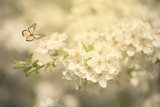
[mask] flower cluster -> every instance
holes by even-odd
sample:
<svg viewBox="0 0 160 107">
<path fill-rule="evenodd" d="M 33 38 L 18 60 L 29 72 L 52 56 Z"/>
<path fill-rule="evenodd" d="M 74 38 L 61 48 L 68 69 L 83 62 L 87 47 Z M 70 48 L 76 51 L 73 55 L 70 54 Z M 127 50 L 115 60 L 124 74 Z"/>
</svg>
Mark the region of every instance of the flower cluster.
<svg viewBox="0 0 160 107">
<path fill-rule="evenodd" d="M 81 32 L 75 35 L 71 38 L 71 42 L 74 47 L 74 49 L 67 49 L 66 52 L 67 50 L 69 56 L 66 60 L 66 62 L 65 66 L 66 70 L 64 74 L 68 80 L 69 78 L 70 80 L 75 78 L 75 76 L 91 81 L 94 83 L 98 82 L 99 83 L 101 87 L 106 87 L 107 83 L 107 81 L 114 78 L 118 73 L 121 69 L 120 70 L 122 63 L 125 70 L 126 69 L 133 69 L 132 72 L 136 70 L 137 71 L 141 71 L 146 72 L 151 65 L 152 67 L 155 62 L 155 61 L 159 60 L 157 55 L 157 50 L 159 50 L 160 44 L 160 37 L 156 32 L 151 26 L 150 24 L 137 19 L 138 20 L 122 20 L 111 26 L 107 26 L 102 30 L 98 32 L 90 31 L 92 32 Z M 145 60 L 145 64 L 143 63 Z"/>
<path fill-rule="evenodd" d="M 110 42 L 114 44 L 119 44 L 127 54 L 130 57 L 134 56 L 137 53 L 141 52 L 147 55 L 149 55 L 153 54 L 154 49 L 159 47 L 160 45 L 160 37 L 156 33 L 149 23 L 145 23 L 141 20 L 135 20 L 133 21 L 121 21 L 114 25 L 106 28 L 104 30 L 104 34 L 103 34 L 108 42 Z M 108 36 L 109 35 L 111 36 Z"/>
<path fill-rule="evenodd" d="M 136 76 L 131 74 L 138 74 L 133 72 L 138 71 L 144 72 L 149 71 L 156 61 L 159 61 L 159 56 L 157 53 L 160 47 L 160 37 L 158 33 L 153 29 L 149 23 L 146 23 L 141 20 L 123 20 L 119 21 L 115 24 L 111 26 L 107 26 L 102 29 L 99 29 L 99 31 L 88 31 L 80 32 L 74 35 L 67 36 L 66 34 L 61 34 L 55 33 L 51 35 L 50 39 L 44 42 L 40 41 L 39 48 L 36 49 L 36 51 L 45 54 L 50 51 L 52 52 L 51 56 L 53 60 L 45 65 L 38 65 L 38 61 L 36 61 L 36 71 L 45 66 L 48 68 L 49 66 L 52 72 L 52 67 L 56 67 L 55 61 L 61 58 L 60 60 L 63 64 L 65 69 L 63 70 L 64 79 L 75 81 L 77 80 L 81 81 L 85 81 L 88 83 L 98 83 L 101 87 L 105 88 L 107 86 L 107 82 L 114 79 L 119 73 L 123 68 L 123 72 L 129 70 L 129 74 L 133 77 L 130 81 L 135 86 L 137 86 L 138 82 L 135 82 L 133 78 L 136 78 Z M 32 66 L 29 65 L 32 71 Z M 27 69 L 28 65 L 24 67 Z M 65 40 L 67 44 L 65 46 Z M 18 62 L 16 63 L 20 66 Z M 140 77 L 142 75 L 139 75 L 139 79 Z M 33 62 L 33 66 L 35 65 Z M 29 73 L 31 72 L 26 72 Z"/>
<path fill-rule="evenodd" d="M 86 81 L 90 81 L 94 83 L 99 83 L 100 86 L 104 88 L 107 86 L 107 81 L 114 79 L 121 69 L 120 64 L 120 59 L 122 58 L 121 53 L 118 49 L 117 47 L 112 47 L 112 45 L 107 43 L 104 39 L 103 40 L 99 34 L 95 32 L 81 32 L 81 33 L 76 35 L 77 37 L 81 37 L 81 39 L 77 38 L 77 42 L 75 38 L 73 41 L 76 41 L 76 46 L 74 49 L 67 48 L 66 51 L 68 52 L 68 56 L 65 60 L 65 70 L 63 73 L 66 79 L 72 80 L 76 77 L 83 79 L 86 79 Z"/>
<path fill-rule="evenodd" d="M 132 72 L 134 72 L 134 74 L 147 74 L 147 71 L 151 76 L 151 70 L 152 72 L 156 70 L 158 70 L 154 68 L 156 64 L 154 63 L 157 62 L 159 59 L 159 54 L 157 53 L 159 49 L 160 45 L 160 36 L 156 31 L 156 30 L 152 28 L 150 24 L 137 19 L 138 20 L 123 20 L 116 23 L 116 24 L 109 27 L 104 28 L 103 36 L 105 37 L 107 41 L 112 43 L 114 45 L 118 45 L 123 55 L 123 59 L 121 65 L 123 64 L 123 69 L 126 69 L 123 71 L 128 71 L 128 69 L 133 70 L 130 72 L 130 76 L 133 77 L 134 77 Z M 134 79 L 132 77 L 131 80 L 130 80 L 133 85 L 133 86 L 137 86 L 138 83 L 135 83 Z M 141 78 L 145 75 L 139 75 L 139 78 Z M 111 35 L 109 36 L 106 35 Z"/>
<path fill-rule="evenodd" d="M 75 81 L 84 81 L 88 83 L 94 83 L 99 85 L 104 88 L 107 86 L 108 81 L 113 80 L 120 72 L 124 72 L 129 74 L 131 83 L 135 86 L 137 86 L 142 76 L 153 70 L 157 62 L 160 62 L 160 57 L 159 53 L 160 49 L 160 34 L 157 29 L 160 24 L 157 20 L 158 16 L 157 11 L 151 10 L 146 6 L 137 0 L 127 1 L 129 0 L 111 0 L 113 1 L 105 0 L 73 0 L 73 7 L 71 8 L 71 12 L 67 18 L 68 22 L 64 30 L 68 34 L 60 34 L 56 33 L 52 34 L 49 40 L 39 42 L 39 47 L 35 50 L 38 52 L 44 54 L 48 53 L 52 58 L 52 61 L 45 64 L 39 64 L 37 60 L 32 63 L 16 62 L 15 68 L 25 68 L 26 71 L 29 67 L 31 71 L 27 71 L 27 74 L 27 75 L 44 67 L 49 68 L 56 67 L 55 61 L 60 58 L 64 66 L 64 70 L 63 73 L 64 79 Z M 31 70 L 33 66 L 35 69 Z"/>
<path fill-rule="evenodd" d="M 67 35 L 65 34 L 63 34 L 53 33 L 50 38 L 50 39 L 44 42 L 42 41 L 39 42 L 39 46 L 36 50 L 36 51 L 41 53 L 44 54 L 48 53 L 49 50 L 59 50 L 59 49 L 64 47 L 65 46 L 65 42 L 63 42 L 67 39 Z"/>
</svg>

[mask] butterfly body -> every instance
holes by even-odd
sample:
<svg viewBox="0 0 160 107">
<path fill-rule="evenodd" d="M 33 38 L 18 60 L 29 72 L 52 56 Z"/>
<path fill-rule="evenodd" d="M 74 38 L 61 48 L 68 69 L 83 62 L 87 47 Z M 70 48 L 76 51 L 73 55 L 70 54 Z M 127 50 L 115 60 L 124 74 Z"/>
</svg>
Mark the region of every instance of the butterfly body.
<svg viewBox="0 0 160 107">
<path fill-rule="evenodd" d="M 35 30 L 36 26 L 36 23 L 34 24 L 27 29 L 29 30 L 23 30 L 22 33 L 23 36 L 26 37 L 26 41 L 28 41 L 29 42 L 34 40 L 35 39 L 39 39 L 45 36 L 44 34 L 33 34 Z"/>
</svg>

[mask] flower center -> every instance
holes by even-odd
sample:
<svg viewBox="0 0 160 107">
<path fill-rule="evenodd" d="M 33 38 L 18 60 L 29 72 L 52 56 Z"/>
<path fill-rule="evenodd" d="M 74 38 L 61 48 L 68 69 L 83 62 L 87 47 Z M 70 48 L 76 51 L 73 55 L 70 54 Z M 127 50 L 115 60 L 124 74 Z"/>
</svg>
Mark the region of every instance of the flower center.
<svg viewBox="0 0 160 107">
<path fill-rule="evenodd" d="M 123 26 L 119 26 L 119 27 L 122 31 Z"/>
<path fill-rule="evenodd" d="M 44 49 L 48 48 L 47 47 L 46 44 L 43 48 Z"/>
<path fill-rule="evenodd" d="M 80 60 L 76 60 L 76 64 L 79 64 L 80 62 Z"/>
<path fill-rule="evenodd" d="M 58 38 L 57 36 L 55 39 L 56 41 L 60 39 Z"/>
<path fill-rule="evenodd" d="M 78 57 L 79 55 L 78 51 L 77 53 L 76 51 L 75 57 Z"/>
<path fill-rule="evenodd" d="M 102 55 L 102 51 L 97 52 L 100 54 L 98 55 Z"/>
<path fill-rule="evenodd" d="M 143 42 L 142 45 L 143 48 L 146 47 L 146 43 Z"/>
<path fill-rule="evenodd" d="M 131 37 L 134 38 L 135 38 L 135 35 L 133 33 Z"/>
<path fill-rule="evenodd" d="M 101 61 L 97 61 L 97 65 L 101 65 L 103 63 Z"/>
</svg>

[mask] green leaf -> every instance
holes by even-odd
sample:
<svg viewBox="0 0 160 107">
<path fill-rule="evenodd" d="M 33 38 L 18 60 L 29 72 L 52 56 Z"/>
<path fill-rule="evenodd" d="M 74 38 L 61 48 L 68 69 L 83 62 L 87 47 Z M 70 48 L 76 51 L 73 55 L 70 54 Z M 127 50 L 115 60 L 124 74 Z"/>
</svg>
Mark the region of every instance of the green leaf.
<svg viewBox="0 0 160 107">
<path fill-rule="evenodd" d="M 34 67 L 29 69 L 27 69 L 29 70 L 25 72 L 25 75 L 28 77 L 32 72 L 36 72 L 37 70 L 38 69 Z"/>
<path fill-rule="evenodd" d="M 45 72 L 47 69 L 50 65 L 50 63 L 48 63 L 45 68 Z"/>
<path fill-rule="evenodd" d="M 51 55 L 54 56 L 58 56 L 63 54 L 65 52 L 62 50 L 56 50 L 54 54 Z"/>
<path fill-rule="evenodd" d="M 87 59 L 83 59 L 83 61 L 84 65 L 88 66 L 87 61 L 91 59 L 91 57 Z"/>
<path fill-rule="evenodd" d="M 23 68 L 28 67 L 28 64 L 26 62 L 22 61 L 14 61 L 15 65 L 14 63 L 13 69 Z"/>
<path fill-rule="evenodd" d="M 29 70 L 33 67 L 30 66 L 26 68 L 25 67 L 24 72 L 30 71 Z"/>
<path fill-rule="evenodd" d="M 88 52 L 92 50 L 94 50 L 94 41 L 93 43 L 87 46 L 86 44 L 82 43 L 84 48 L 86 52 Z"/>
<path fill-rule="evenodd" d="M 50 69 L 50 72 L 52 72 L 52 67 L 56 67 L 56 66 L 53 61 L 49 63 L 48 63 L 45 68 L 45 72 L 49 66 Z"/>
<path fill-rule="evenodd" d="M 34 65 L 32 66 L 36 68 L 39 69 L 39 65 L 38 64 L 39 60 L 35 60 L 37 61 L 34 61 L 32 65 Z"/>
<path fill-rule="evenodd" d="M 31 64 L 32 64 L 32 59 L 33 53 L 31 53 L 28 58 L 28 63 Z"/>
<path fill-rule="evenodd" d="M 82 44 L 86 52 L 88 50 L 87 46 L 83 43 Z"/>
<path fill-rule="evenodd" d="M 52 72 L 52 68 L 55 67 L 56 67 L 56 66 L 53 61 L 49 63 L 51 64 L 49 65 L 50 67 L 50 72 Z"/>
<path fill-rule="evenodd" d="M 92 44 L 88 46 L 88 47 L 90 51 L 93 50 L 94 50 L 94 41 Z"/>
<path fill-rule="evenodd" d="M 51 56 L 59 56 L 60 53 L 57 49 L 54 54 Z"/>
<path fill-rule="evenodd" d="M 52 72 L 52 63 L 54 62 L 51 62 L 50 65 L 50 72 Z"/>
<path fill-rule="evenodd" d="M 52 67 L 56 67 L 55 63 L 53 61 L 52 66 Z"/>
<path fill-rule="evenodd" d="M 64 51 L 64 58 L 65 60 L 68 56 L 68 53 Z"/>
</svg>

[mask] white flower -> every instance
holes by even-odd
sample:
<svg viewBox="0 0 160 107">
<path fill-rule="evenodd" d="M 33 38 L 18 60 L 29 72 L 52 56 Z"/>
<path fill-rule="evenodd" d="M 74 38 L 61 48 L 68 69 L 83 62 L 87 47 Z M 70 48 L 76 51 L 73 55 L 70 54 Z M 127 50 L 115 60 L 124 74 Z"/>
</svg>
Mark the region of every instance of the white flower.
<svg viewBox="0 0 160 107">
<path fill-rule="evenodd" d="M 50 50 L 48 49 L 52 49 L 52 43 L 50 41 L 46 41 L 42 42 L 44 41 L 39 41 L 39 47 L 35 50 L 40 53 L 45 54 Z"/>
<path fill-rule="evenodd" d="M 66 49 L 66 50 L 68 53 L 69 57 L 68 57 L 66 62 L 67 64 L 66 69 L 67 67 L 67 71 L 75 71 L 73 73 L 78 76 L 84 78 L 84 74 L 83 74 L 85 71 L 83 65 L 83 55 L 85 55 L 85 51 L 81 49 Z"/>
<path fill-rule="evenodd" d="M 99 77 L 99 81 L 98 82 L 102 88 L 106 88 L 107 84 L 107 81 L 103 78 L 100 76 Z"/>
<path fill-rule="evenodd" d="M 102 88 L 106 88 L 107 86 L 107 81 L 112 79 L 114 78 L 112 78 L 108 75 L 107 74 L 105 71 L 100 74 L 95 75 L 95 77 L 99 84 Z"/>
<path fill-rule="evenodd" d="M 120 66 L 120 62 L 119 62 L 122 57 L 121 56 L 121 52 L 119 52 L 117 47 L 116 46 L 110 47 L 113 45 L 108 43 L 107 43 L 103 40 L 99 39 L 99 40 L 97 39 L 93 45 L 94 46 L 90 49 L 92 50 L 85 50 L 90 44 L 83 46 L 82 43 L 78 42 L 78 43 L 75 48 L 76 49 L 68 49 L 66 48 L 67 53 L 68 51 L 68 56 L 65 60 L 65 65 L 64 78 L 68 79 L 69 80 L 73 80 L 73 82 L 75 78 L 87 79 L 85 80 L 90 81 L 93 83 L 98 83 L 101 87 L 105 88 L 107 85 L 107 81 L 108 81 L 115 78 L 113 77 L 118 74 L 121 68 Z"/>
<path fill-rule="evenodd" d="M 49 40 L 45 41 L 40 41 L 39 44 L 39 48 L 36 49 L 36 51 L 42 53 L 42 54 L 46 54 L 49 50 L 56 50 L 57 48 L 57 50 L 65 46 L 64 40 L 65 41 L 67 39 L 67 35 L 65 34 L 61 34 L 55 33 L 53 34 L 52 34 Z"/>
<path fill-rule="evenodd" d="M 102 57 L 98 54 L 93 51 L 92 50 L 93 54 L 91 57 L 93 57 L 88 61 L 87 62 L 88 66 L 93 67 L 93 70 L 98 74 L 99 74 L 103 71 L 101 70 L 105 70 L 106 64 L 105 65 L 105 60 L 102 58 L 104 57 Z"/>
<path fill-rule="evenodd" d="M 52 34 L 51 35 L 51 40 L 53 40 L 53 42 L 61 42 L 66 40 L 67 39 L 67 35 L 63 33 L 63 34 L 54 33 Z"/>
<path fill-rule="evenodd" d="M 53 33 L 52 35 L 51 33 L 51 38 L 48 40 L 50 41 L 52 45 L 52 49 L 59 49 L 65 46 L 64 40 L 65 41 L 67 39 L 67 35 L 63 33 L 64 34 Z"/>
<path fill-rule="evenodd" d="M 135 52 L 136 53 L 135 49 L 136 50 L 134 47 L 130 46 L 129 46 L 126 51 L 127 55 L 131 57 L 134 56 Z"/>
</svg>

